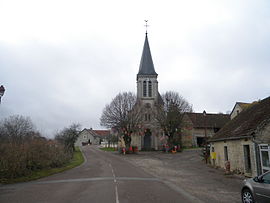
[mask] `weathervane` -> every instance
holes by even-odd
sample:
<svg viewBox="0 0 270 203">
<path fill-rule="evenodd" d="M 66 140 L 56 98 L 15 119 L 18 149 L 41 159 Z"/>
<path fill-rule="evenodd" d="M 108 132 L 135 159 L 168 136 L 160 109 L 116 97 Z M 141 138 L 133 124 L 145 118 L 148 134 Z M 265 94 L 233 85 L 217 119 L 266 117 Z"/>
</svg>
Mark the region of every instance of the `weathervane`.
<svg viewBox="0 0 270 203">
<path fill-rule="evenodd" d="M 146 31 L 146 35 L 147 33 L 147 27 L 149 27 L 148 23 L 147 25 L 148 21 L 149 20 L 144 20 L 146 24 L 145 23 Z"/>
</svg>

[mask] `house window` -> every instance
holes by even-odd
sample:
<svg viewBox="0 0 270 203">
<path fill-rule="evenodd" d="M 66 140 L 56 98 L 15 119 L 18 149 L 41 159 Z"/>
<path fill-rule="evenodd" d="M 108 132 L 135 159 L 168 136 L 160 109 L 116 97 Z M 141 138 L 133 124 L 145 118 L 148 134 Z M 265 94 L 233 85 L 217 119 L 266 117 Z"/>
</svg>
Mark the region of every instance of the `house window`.
<svg viewBox="0 0 270 203">
<path fill-rule="evenodd" d="M 85 136 L 84 134 L 83 139 L 86 139 L 86 135 Z"/>
<path fill-rule="evenodd" d="M 152 83 L 153 82 L 149 81 L 148 86 L 148 96 L 151 97 L 152 97 Z"/>
<path fill-rule="evenodd" d="M 224 146 L 224 160 L 227 161 L 228 161 L 228 150 L 227 146 Z"/>
<path fill-rule="evenodd" d="M 270 167 L 269 160 L 269 155 L 268 151 L 263 151 L 261 152 L 262 156 L 262 163 L 263 167 Z"/>
<path fill-rule="evenodd" d="M 143 97 L 146 97 L 147 95 L 147 85 L 146 81 L 143 81 Z"/>
<path fill-rule="evenodd" d="M 266 172 L 270 170 L 270 148 L 268 144 L 260 144 L 259 146 L 260 154 L 260 158 L 262 171 L 261 171 L 262 173 Z"/>
</svg>

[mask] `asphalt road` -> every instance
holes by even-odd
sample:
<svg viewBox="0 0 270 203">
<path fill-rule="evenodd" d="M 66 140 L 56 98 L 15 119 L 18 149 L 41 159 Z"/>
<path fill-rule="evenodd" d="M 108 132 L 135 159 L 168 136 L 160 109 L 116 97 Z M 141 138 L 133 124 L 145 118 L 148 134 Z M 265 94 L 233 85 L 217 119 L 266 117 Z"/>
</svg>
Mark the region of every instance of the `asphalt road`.
<svg viewBox="0 0 270 203">
<path fill-rule="evenodd" d="M 181 202 L 185 203 L 201 201 L 186 193 L 183 189 L 186 186 L 179 187 L 161 178 L 155 177 L 142 170 L 142 169 L 124 159 L 123 155 L 104 152 L 93 146 L 86 146 L 82 148 L 85 158 L 84 164 L 76 168 L 35 181 L 24 183 L 5 185 L 0 185 L 0 202 L 28 202 L 77 202 L 91 202 L 104 203 L 108 202 L 125 203 L 145 202 L 149 203 L 154 202 L 156 203 L 161 202 Z"/>
</svg>

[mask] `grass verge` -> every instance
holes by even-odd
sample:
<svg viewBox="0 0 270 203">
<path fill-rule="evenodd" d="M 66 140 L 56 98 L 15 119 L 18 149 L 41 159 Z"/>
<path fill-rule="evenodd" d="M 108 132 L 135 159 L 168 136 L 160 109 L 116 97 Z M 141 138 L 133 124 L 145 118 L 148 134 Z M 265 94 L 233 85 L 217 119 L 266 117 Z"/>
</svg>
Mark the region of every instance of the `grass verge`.
<svg viewBox="0 0 270 203">
<path fill-rule="evenodd" d="M 105 148 L 100 148 L 101 150 L 106 151 L 115 151 L 115 148 L 113 147 L 103 147 Z"/>
<path fill-rule="evenodd" d="M 73 157 L 70 161 L 61 167 L 55 168 L 51 168 L 45 169 L 38 171 L 34 171 L 31 175 L 18 178 L 10 180 L 6 180 L 6 181 L 2 183 L 6 184 L 22 182 L 25 182 L 38 179 L 52 175 L 58 173 L 71 169 L 80 165 L 84 162 L 84 159 L 82 153 L 79 148 L 80 147 L 76 147 Z"/>
</svg>

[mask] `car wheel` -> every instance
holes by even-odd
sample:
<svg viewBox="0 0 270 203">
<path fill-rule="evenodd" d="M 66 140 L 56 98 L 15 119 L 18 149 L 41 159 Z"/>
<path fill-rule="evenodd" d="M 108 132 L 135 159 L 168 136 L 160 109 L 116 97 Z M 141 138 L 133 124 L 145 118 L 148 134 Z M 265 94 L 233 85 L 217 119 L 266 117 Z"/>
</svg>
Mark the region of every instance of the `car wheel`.
<svg viewBox="0 0 270 203">
<path fill-rule="evenodd" d="M 254 203 L 254 199 L 252 194 L 250 190 L 248 189 L 244 189 L 242 192 L 242 202 L 245 203 Z"/>
</svg>

